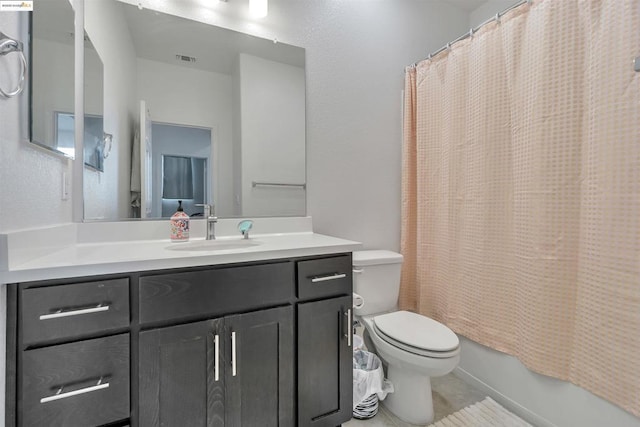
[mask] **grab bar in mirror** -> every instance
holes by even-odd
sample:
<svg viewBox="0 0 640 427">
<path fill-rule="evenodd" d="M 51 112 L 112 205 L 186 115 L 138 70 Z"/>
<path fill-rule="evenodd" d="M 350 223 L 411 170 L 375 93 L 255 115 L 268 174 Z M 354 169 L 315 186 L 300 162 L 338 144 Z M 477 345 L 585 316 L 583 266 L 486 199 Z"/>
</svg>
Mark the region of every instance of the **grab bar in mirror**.
<svg viewBox="0 0 640 427">
<path fill-rule="evenodd" d="M 301 184 L 293 183 L 281 183 L 263 182 L 259 182 L 253 181 L 252 183 L 252 187 L 264 186 L 271 187 L 298 187 L 304 189 L 306 189 L 306 183 Z"/>
</svg>

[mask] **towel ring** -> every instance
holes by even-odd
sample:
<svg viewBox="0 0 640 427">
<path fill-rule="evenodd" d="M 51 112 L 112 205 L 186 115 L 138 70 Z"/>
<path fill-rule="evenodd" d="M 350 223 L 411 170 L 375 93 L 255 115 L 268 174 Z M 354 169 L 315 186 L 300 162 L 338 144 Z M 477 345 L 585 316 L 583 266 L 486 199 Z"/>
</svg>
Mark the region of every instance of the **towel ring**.
<svg viewBox="0 0 640 427">
<path fill-rule="evenodd" d="M 13 97 L 21 93 L 24 87 L 24 84 L 26 80 L 27 70 L 27 64 L 23 49 L 23 44 L 20 42 L 11 38 L 0 32 L 0 57 L 14 52 L 19 54 L 20 58 L 21 72 L 20 80 L 16 89 L 5 92 L 0 86 L 0 96 L 7 98 Z"/>
<path fill-rule="evenodd" d="M 103 157 L 104 159 L 108 158 L 109 155 L 111 151 L 112 147 L 113 134 L 103 132 Z"/>
</svg>

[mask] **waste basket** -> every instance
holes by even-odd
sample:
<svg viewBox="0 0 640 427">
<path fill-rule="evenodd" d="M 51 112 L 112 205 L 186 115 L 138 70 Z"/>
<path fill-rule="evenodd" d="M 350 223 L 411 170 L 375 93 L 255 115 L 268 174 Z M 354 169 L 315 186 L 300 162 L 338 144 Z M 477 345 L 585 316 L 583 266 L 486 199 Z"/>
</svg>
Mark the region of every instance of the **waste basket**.
<svg viewBox="0 0 640 427">
<path fill-rule="evenodd" d="M 382 363 L 378 356 L 373 353 L 362 350 L 355 350 L 353 353 L 353 417 L 359 419 L 366 419 L 371 418 L 377 414 L 378 410 L 378 401 L 384 399 L 388 393 L 393 392 L 393 387 L 391 383 L 384 379 L 384 373 Z"/>
</svg>

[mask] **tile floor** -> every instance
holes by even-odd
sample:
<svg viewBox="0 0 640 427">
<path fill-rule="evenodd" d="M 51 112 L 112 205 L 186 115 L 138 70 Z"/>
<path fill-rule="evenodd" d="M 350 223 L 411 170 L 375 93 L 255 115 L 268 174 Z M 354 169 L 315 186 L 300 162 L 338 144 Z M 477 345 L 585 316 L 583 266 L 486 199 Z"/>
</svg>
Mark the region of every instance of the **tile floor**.
<svg viewBox="0 0 640 427">
<path fill-rule="evenodd" d="M 435 416 L 434 422 L 448 415 L 483 399 L 487 396 L 480 391 L 471 386 L 452 374 L 432 379 L 432 386 Z M 380 405 L 378 414 L 369 420 L 358 420 L 354 419 L 344 424 L 343 427 L 410 427 L 414 424 L 409 424 L 399 419 L 389 412 L 384 406 Z"/>
</svg>

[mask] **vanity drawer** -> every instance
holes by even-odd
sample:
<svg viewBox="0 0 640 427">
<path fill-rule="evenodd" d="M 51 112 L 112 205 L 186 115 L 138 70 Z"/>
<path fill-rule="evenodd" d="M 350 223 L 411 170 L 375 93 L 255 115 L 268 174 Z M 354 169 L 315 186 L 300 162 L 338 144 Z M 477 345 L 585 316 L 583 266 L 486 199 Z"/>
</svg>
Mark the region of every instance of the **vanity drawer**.
<svg viewBox="0 0 640 427">
<path fill-rule="evenodd" d="M 22 354 L 22 369 L 23 375 L 21 391 L 22 403 L 22 417 L 20 426 L 95 426 L 129 418 L 130 411 L 129 358 L 129 333 L 114 336 L 25 351 Z"/>
<path fill-rule="evenodd" d="M 141 277 L 139 287 L 139 315 L 141 324 L 178 319 L 195 319 L 267 307 L 290 302 L 294 296 L 294 262 L 283 262 L 268 264 L 221 268 Z"/>
<path fill-rule="evenodd" d="M 23 337 L 23 344 L 27 346 L 32 344 L 79 337 L 97 333 L 104 333 L 120 328 L 129 327 L 129 278 L 120 279 L 26 289 L 22 291 L 20 301 L 21 325 Z"/>
<path fill-rule="evenodd" d="M 322 298 L 322 297 L 345 294 L 351 294 L 352 290 L 352 258 L 350 254 L 333 257 L 312 260 L 298 261 L 298 298 L 303 299 Z"/>
</svg>

